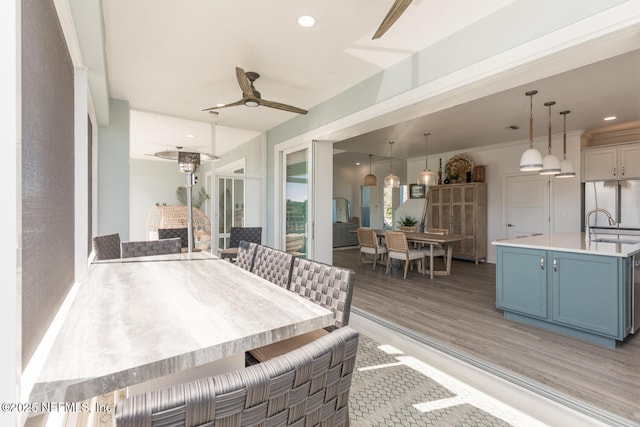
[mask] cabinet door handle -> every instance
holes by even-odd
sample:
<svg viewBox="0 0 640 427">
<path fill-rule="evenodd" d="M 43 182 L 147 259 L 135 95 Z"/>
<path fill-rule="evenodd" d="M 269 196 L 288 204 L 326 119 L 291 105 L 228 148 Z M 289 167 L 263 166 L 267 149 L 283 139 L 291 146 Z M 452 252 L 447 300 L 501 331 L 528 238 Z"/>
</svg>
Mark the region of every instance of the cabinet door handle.
<svg viewBox="0 0 640 427">
<path fill-rule="evenodd" d="M 625 174 L 625 167 L 623 166 L 621 171 L 621 175 L 624 176 Z"/>
<path fill-rule="evenodd" d="M 616 176 L 617 170 L 617 169 L 615 166 L 613 169 L 613 176 Z"/>
<path fill-rule="evenodd" d="M 544 259 L 545 261 L 544 257 L 540 257 L 540 266 L 543 271 L 544 269 Z"/>
<path fill-rule="evenodd" d="M 557 266 L 557 258 L 554 257 L 553 264 L 553 268 L 556 273 L 558 271 Z"/>
</svg>

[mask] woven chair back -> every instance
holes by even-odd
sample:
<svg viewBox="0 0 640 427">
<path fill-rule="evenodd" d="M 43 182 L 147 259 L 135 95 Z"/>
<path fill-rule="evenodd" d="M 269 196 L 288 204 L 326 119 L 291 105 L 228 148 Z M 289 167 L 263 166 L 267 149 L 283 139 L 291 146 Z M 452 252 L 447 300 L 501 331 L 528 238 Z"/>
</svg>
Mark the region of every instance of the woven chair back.
<svg viewBox="0 0 640 427">
<path fill-rule="evenodd" d="M 354 329 L 347 327 L 335 331 L 297 349 L 265 362 L 232 372 L 183 384 L 170 388 L 132 396 L 117 402 L 115 410 L 115 427 L 150 426 L 193 426 L 198 425 L 219 426 L 333 426 L 340 427 L 349 426 L 348 402 L 358 343 L 358 332 Z"/>
<path fill-rule="evenodd" d="M 239 246 L 240 241 L 245 241 L 260 244 L 262 240 L 262 227 L 232 227 L 230 230 L 229 248 L 235 248 Z"/>
<path fill-rule="evenodd" d="M 245 270 L 250 271 L 252 270 L 256 251 L 258 244 L 251 242 L 244 241 L 240 241 L 236 258 L 236 265 L 237 265 Z"/>
<path fill-rule="evenodd" d="M 116 259 L 121 258 L 121 248 L 120 246 L 121 242 L 119 234 L 115 233 L 116 234 L 97 236 L 92 239 L 94 253 L 95 255 L 95 260 L 99 260 Z"/>
<path fill-rule="evenodd" d="M 177 238 L 148 241 L 133 241 L 121 242 L 121 248 L 122 258 L 123 258 L 158 255 L 180 253 L 181 251 L 181 238 L 177 237 Z"/>
<path fill-rule="evenodd" d="M 181 245 L 184 249 L 188 247 L 188 228 L 168 228 L 164 229 L 158 229 L 158 239 L 167 239 L 179 237 L 181 238 Z"/>
<path fill-rule="evenodd" d="M 288 288 L 291 276 L 294 256 L 292 254 L 262 245 L 258 245 L 253 266 L 251 270 L 254 274 L 267 280 L 283 288 Z"/>
<path fill-rule="evenodd" d="M 340 328 L 348 324 L 356 272 L 348 269 L 337 267 L 306 259 L 295 257 L 289 290 L 299 294 L 312 301 L 332 311 L 335 317 L 335 327 Z"/>
<path fill-rule="evenodd" d="M 357 228 L 357 234 L 360 247 L 361 246 L 374 248 L 378 247 L 378 240 L 377 235 L 375 230 L 366 228 Z"/>
<path fill-rule="evenodd" d="M 408 253 L 409 250 L 408 243 L 406 236 L 404 232 L 398 231 L 394 231 L 387 230 L 385 233 L 385 239 L 388 252 L 401 252 Z"/>
</svg>

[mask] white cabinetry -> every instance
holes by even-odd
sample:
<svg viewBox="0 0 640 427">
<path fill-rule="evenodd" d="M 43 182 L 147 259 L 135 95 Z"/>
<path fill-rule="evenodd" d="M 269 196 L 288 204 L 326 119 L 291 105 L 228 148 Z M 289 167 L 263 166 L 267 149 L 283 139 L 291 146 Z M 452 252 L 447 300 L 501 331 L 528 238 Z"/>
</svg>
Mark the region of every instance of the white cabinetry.
<svg viewBox="0 0 640 427">
<path fill-rule="evenodd" d="M 583 159 L 583 181 L 590 181 L 612 179 L 617 179 L 640 178 L 640 143 L 635 143 L 623 145 L 584 149 L 582 153 Z"/>
</svg>

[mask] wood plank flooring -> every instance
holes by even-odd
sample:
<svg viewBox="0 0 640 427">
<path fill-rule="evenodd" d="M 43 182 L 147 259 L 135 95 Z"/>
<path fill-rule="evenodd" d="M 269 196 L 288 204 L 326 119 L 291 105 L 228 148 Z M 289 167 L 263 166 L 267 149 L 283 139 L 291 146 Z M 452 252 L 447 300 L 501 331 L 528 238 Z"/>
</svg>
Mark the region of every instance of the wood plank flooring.
<svg viewBox="0 0 640 427">
<path fill-rule="evenodd" d="M 452 276 L 437 276 L 432 280 L 414 270 L 409 272 L 407 279 L 403 279 L 401 270 L 397 264 L 388 277 L 384 273 L 384 267 L 379 266 L 374 273 L 371 264 L 360 264 L 358 248 L 334 250 L 333 264 L 337 266 L 347 267 L 356 271 L 353 306 L 413 331 L 433 341 L 481 360 L 498 368 L 535 381 L 558 392 L 597 407 L 628 420 L 630 425 L 640 424 L 640 338 L 632 335 L 615 349 L 609 349 L 545 330 L 504 319 L 502 311 L 495 308 L 495 265 L 484 263 L 476 265 L 471 261 L 453 260 Z"/>
</svg>

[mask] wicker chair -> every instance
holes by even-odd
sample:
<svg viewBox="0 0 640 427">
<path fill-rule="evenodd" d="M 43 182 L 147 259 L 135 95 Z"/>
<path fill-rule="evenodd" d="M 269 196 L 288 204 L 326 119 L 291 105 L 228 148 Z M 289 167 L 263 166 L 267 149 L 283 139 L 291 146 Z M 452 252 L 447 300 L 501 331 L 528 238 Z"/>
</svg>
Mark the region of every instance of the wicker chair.
<svg viewBox="0 0 640 427">
<path fill-rule="evenodd" d="M 252 242 L 257 244 L 261 244 L 262 238 L 262 227 L 232 227 L 230 230 L 230 239 L 228 248 L 220 250 L 219 254 L 223 259 L 227 259 L 231 261 L 235 260 L 237 254 L 240 241 Z"/>
<path fill-rule="evenodd" d="M 160 228 L 158 231 L 158 239 L 167 239 L 179 237 L 181 238 L 181 248 L 188 248 L 188 228 L 170 228 L 164 229 Z"/>
<path fill-rule="evenodd" d="M 135 241 L 121 242 L 121 248 L 122 258 L 123 258 L 169 254 L 177 253 L 181 253 L 181 238 L 177 237 L 178 238 L 145 241 Z"/>
<path fill-rule="evenodd" d="M 288 288 L 290 281 L 293 264 L 294 256 L 285 252 L 262 245 L 258 245 L 253 266 L 251 270 L 254 274 L 267 280 L 283 288 Z"/>
<path fill-rule="evenodd" d="M 385 233 L 385 239 L 388 253 L 385 273 L 388 274 L 391 268 L 392 259 L 398 259 L 404 262 L 404 278 L 406 279 L 410 262 L 416 260 L 420 260 L 420 266 L 422 269 L 427 252 L 422 248 L 410 248 L 406 236 L 404 232 L 400 231 L 391 231 L 387 230 Z"/>
<path fill-rule="evenodd" d="M 119 234 L 115 233 L 116 234 L 97 236 L 92 239 L 92 245 L 95 256 L 95 260 L 104 260 L 121 258 L 121 248 L 120 246 L 121 242 Z"/>
<path fill-rule="evenodd" d="M 345 327 L 293 351 L 267 362 L 236 371 L 183 384 L 174 387 L 125 398 L 117 403 L 115 409 L 115 427 L 148 426 L 193 426 L 197 425 L 252 426 L 349 426 L 348 402 L 358 343 L 358 331 Z"/>
<path fill-rule="evenodd" d="M 248 353 L 260 363 L 292 350 L 327 334 L 330 331 L 347 325 L 349 320 L 351 304 L 355 279 L 355 272 L 351 270 L 337 267 L 306 259 L 296 257 L 294 260 L 290 286 L 289 290 L 298 294 L 334 312 L 334 325 L 326 329 L 321 329 L 255 349 Z"/>
<path fill-rule="evenodd" d="M 245 270 L 251 271 L 253 267 L 256 251 L 258 244 L 252 242 L 240 241 L 237 254 L 236 261 L 236 265 L 237 265 Z"/>
<path fill-rule="evenodd" d="M 380 244 L 375 230 L 367 228 L 358 228 L 357 231 L 358 240 L 360 247 L 360 258 L 362 263 L 366 264 L 366 255 L 369 254 L 373 255 L 373 270 L 375 270 L 378 259 L 383 262 L 387 250 L 386 245 Z"/>
</svg>

